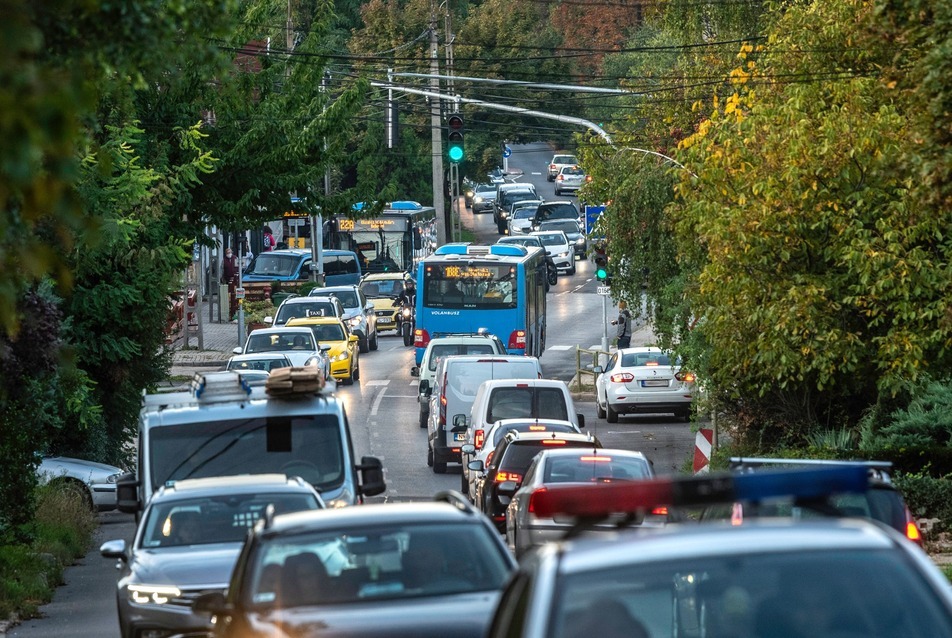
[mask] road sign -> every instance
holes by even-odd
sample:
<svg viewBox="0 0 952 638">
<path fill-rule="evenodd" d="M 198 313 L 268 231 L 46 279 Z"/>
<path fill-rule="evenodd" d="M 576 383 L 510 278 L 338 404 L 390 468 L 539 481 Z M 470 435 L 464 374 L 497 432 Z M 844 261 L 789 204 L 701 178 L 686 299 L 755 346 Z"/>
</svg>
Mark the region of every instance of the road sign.
<svg viewBox="0 0 952 638">
<path fill-rule="evenodd" d="M 605 206 L 595 206 L 587 205 L 584 207 L 585 219 L 585 232 L 590 235 L 593 231 L 596 223 L 601 214 L 605 211 Z"/>
<path fill-rule="evenodd" d="M 235 289 L 235 293 L 236 299 L 244 299 L 245 297 L 245 289 L 242 287 L 240 287 Z"/>
<path fill-rule="evenodd" d="M 504 158 L 508 158 L 511 157 L 512 153 L 512 149 L 508 145 L 504 147 L 503 156 Z"/>
<path fill-rule="evenodd" d="M 606 295 L 606 296 L 611 294 L 611 290 L 610 286 L 598 286 L 596 289 L 597 294 L 600 295 Z"/>
</svg>

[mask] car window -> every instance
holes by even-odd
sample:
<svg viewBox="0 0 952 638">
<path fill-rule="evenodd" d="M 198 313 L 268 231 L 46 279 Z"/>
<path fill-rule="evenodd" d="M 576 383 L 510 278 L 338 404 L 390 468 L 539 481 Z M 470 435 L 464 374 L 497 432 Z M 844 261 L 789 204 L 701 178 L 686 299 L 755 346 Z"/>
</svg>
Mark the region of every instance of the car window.
<svg viewBox="0 0 952 638">
<path fill-rule="evenodd" d="M 555 456 L 547 460 L 543 479 L 544 483 L 572 482 L 607 482 L 613 480 L 629 480 L 646 479 L 651 477 L 650 469 L 647 463 L 638 458 L 625 456 L 620 457 L 603 454 L 593 454 L 581 456 Z"/>
<path fill-rule="evenodd" d="M 476 186 L 475 193 L 483 193 L 490 192 L 495 193 L 496 189 L 496 186 L 491 184 L 480 184 Z"/>
<path fill-rule="evenodd" d="M 404 283 L 402 279 L 390 279 L 388 280 L 373 280 L 365 282 L 360 285 L 361 290 L 369 297 L 395 297 L 403 293 L 404 289 Z"/>
<path fill-rule="evenodd" d="M 494 354 L 496 352 L 492 345 L 485 343 L 471 343 L 469 344 L 442 344 L 431 346 L 431 352 L 428 367 L 431 371 L 435 370 L 438 363 L 444 357 L 456 355 L 479 354 Z"/>
<path fill-rule="evenodd" d="M 544 203 L 540 205 L 537 211 L 537 218 L 541 221 L 552 219 L 572 219 L 574 220 L 578 218 L 578 211 L 572 203 L 566 202 L 561 203 Z"/>
<path fill-rule="evenodd" d="M 557 447 L 561 449 L 572 448 L 593 448 L 597 446 L 594 442 L 559 439 L 545 439 L 547 440 L 514 441 L 509 444 L 504 451 L 498 467 L 498 470 L 523 475 L 528 468 L 533 458 L 540 452 Z"/>
<path fill-rule="evenodd" d="M 270 252 L 262 252 L 253 259 L 245 273 L 251 275 L 263 275 L 283 277 L 291 277 L 295 272 L 302 259 L 299 255 L 278 254 L 274 254 Z"/>
<path fill-rule="evenodd" d="M 333 291 L 328 294 L 339 299 L 344 308 L 352 308 L 359 307 L 359 304 L 356 292 L 352 290 L 342 290 L 338 291 Z"/>
<path fill-rule="evenodd" d="M 565 239 L 563 235 L 556 233 L 546 233 L 537 235 L 545 246 L 549 246 L 563 244 L 565 243 Z"/>
<path fill-rule="evenodd" d="M 577 158 L 573 155 L 556 155 L 553 159 L 552 163 L 557 164 L 577 164 Z"/>
<path fill-rule="evenodd" d="M 491 423 L 504 419 L 533 417 L 562 420 L 568 420 L 568 415 L 565 396 L 561 389 L 555 388 L 537 388 L 529 385 L 522 387 L 499 387 L 493 389 L 487 402 L 486 422 Z"/>
<path fill-rule="evenodd" d="M 519 208 L 514 210 L 512 218 L 515 220 L 526 219 L 530 219 L 534 217 L 535 213 L 535 208 Z"/>
<path fill-rule="evenodd" d="M 544 230 L 563 231 L 563 232 L 576 234 L 580 232 L 580 230 L 577 222 L 573 220 L 558 220 L 560 221 L 545 222 L 540 229 Z"/>
<path fill-rule="evenodd" d="M 275 351 L 302 350 L 317 350 L 310 331 L 287 333 L 276 333 L 254 334 L 249 336 L 246 353 L 251 353 Z"/>
<path fill-rule="evenodd" d="M 291 366 L 288 359 L 282 356 L 273 358 L 246 360 L 229 360 L 225 370 L 232 371 L 243 371 L 247 370 L 270 371 L 279 368 Z"/>
<path fill-rule="evenodd" d="M 584 170 L 577 167 L 565 167 L 560 170 L 562 175 L 585 175 Z"/>
<path fill-rule="evenodd" d="M 633 353 L 623 353 L 621 363 L 622 367 L 664 366 L 668 366 L 672 365 L 672 361 L 670 357 L 667 353 L 650 352 L 635 352 Z M 679 361 L 675 361 L 674 365 L 678 365 Z"/>
<path fill-rule="evenodd" d="M 348 338 L 343 328 L 340 324 L 322 324 L 318 325 L 311 325 L 310 327 L 315 337 L 319 342 L 330 341 L 343 341 Z"/>
</svg>

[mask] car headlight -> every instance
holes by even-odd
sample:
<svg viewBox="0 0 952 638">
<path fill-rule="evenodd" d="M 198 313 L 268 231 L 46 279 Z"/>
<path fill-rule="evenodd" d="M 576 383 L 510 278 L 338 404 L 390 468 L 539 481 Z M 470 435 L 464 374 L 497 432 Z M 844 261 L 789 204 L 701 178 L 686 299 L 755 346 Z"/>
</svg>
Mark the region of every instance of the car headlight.
<svg viewBox="0 0 952 638">
<path fill-rule="evenodd" d="M 333 356 L 331 359 L 332 362 L 336 362 L 343 361 L 347 359 L 347 354 L 343 352 Z"/>
<path fill-rule="evenodd" d="M 112 484 L 116 483 L 118 479 L 121 474 L 117 473 L 113 474 L 110 474 L 110 475 L 106 477 L 106 482 Z"/>
<path fill-rule="evenodd" d="M 567 252 L 562 252 L 558 253 L 558 256 L 561 257 L 566 257 L 568 256 L 568 252 L 566 251 Z"/>
<path fill-rule="evenodd" d="M 473 191 L 466 191 L 466 196 L 469 197 L 473 197 Z"/>
<path fill-rule="evenodd" d="M 177 587 L 164 585 L 128 585 L 128 594 L 131 601 L 138 604 L 163 604 L 168 603 L 170 599 L 180 596 L 181 592 Z"/>
<path fill-rule="evenodd" d="M 579 237 L 576 241 L 575 243 L 578 245 L 584 245 L 586 240 L 585 239 L 584 237 Z"/>
<path fill-rule="evenodd" d="M 484 198 L 480 196 L 477 196 L 474 198 L 474 202 L 481 203 L 484 201 Z"/>
<path fill-rule="evenodd" d="M 347 323 L 352 327 L 356 327 L 362 324 L 364 320 L 364 315 L 360 315 L 350 318 Z"/>
<path fill-rule="evenodd" d="M 307 359 L 305 363 L 305 367 L 310 366 L 321 366 L 321 357 L 317 356 L 313 356 Z"/>
</svg>

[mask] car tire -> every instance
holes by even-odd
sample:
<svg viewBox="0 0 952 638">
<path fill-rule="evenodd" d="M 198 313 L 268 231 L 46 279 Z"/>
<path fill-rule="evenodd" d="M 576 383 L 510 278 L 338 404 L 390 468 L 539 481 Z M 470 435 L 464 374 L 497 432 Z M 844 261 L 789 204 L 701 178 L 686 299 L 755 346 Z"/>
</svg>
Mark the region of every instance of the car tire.
<svg viewBox="0 0 952 638">
<path fill-rule="evenodd" d="M 378 335 L 375 330 L 369 342 L 369 346 L 370 350 L 376 351 L 379 347 L 378 340 Z"/>
<path fill-rule="evenodd" d="M 497 228 L 498 234 L 502 235 L 506 235 L 507 225 L 500 223 L 497 222 Z"/>
<path fill-rule="evenodd" d="M 574 257 L 571 268 L 567 271 L 567 274 L 571 276 L 576 274 L 576 267 L 574 263 Z"/>
<path fill-rule="evenodd" d="M 598 401 L 598 399 L 596 396 L 596 414 L 597 418 L 606 418 L 606 412 Z"/>
<path fill-rule="evenodd" d="M 358 348 L 360 353 L 366 353 L 370 350 L 369 341 L 369 337 L 364 337 L 358 341 Z"/>
<path fill-rule="evenodd" d="M 562 193 L 561 192 L 557 187 L 554 192 L 555 195 L 557 196 L 561 196 Z"/>
<path fill-rule="evenodd" d="M 80 481 L 69 478 L 63 478 L 51 481 L 51 485 L 54 485 L 65 492 L 70 492 L 74 493 L 86 509 L 93 512 L 97 512 L 93 501 L 92 494 L 85 484 Z"/>
<path fill-rule="evenodd" d="M 421 409 L 419 419 L 419 428 L 426 428 L 428 419 L 428 412 Z"/>
<path fill-rule="evenodd" d="M 349 386 L 354 384 L 354 371 L 352 370 L 350 374 L 342 380 L 343 384 Z"/>
<path fill-rule="evenodd" d="M 606 417 L 608 423 L 617 423 L 619 419 L 619 414 L 612 407 L 610 403 L 606 401 Z"/>
<path fill-rule="evenodd" d="M 447 466 L 446 462 L 438 462 L 434 460 L 432 467 L 434 474 L 445 474 L 447 470 Z"/>
<path fill-rule="evenodd" d="M 352 374 L 353 381 L 359 381 L 360 379 L 360 366 L 359 361 L 358 359 L 357 365 L 354 370 L 353 375 Z"/>
<path fill-rule="evenodd" d="M 432 468 L 434 464 L 434 454 L 432 448 L 433 447 L 428 446 L 427 457 L 427 466 Z"/>
<path fill-rule="evenodd" d="M 461 473 L 461 484 L 460 491 L 464 496 L 469 497 L 469 483 L 467 479 L 465 474 Z"/>
</svg>

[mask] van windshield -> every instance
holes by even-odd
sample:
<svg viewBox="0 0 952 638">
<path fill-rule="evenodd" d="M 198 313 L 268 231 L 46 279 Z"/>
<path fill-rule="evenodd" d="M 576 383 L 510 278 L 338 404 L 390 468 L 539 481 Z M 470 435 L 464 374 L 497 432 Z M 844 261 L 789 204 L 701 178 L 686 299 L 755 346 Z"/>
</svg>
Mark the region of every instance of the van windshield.
<svg viewBox="0 0 952 638">
<path fill-rule="evenodd" d="M 262 275 L 280 277 L 292 277 L 296 273 L 298 265 L 302 262 L 301 256 L 290 254 L 275 254 L 268 252 L 266 253 L 261 253 L 254 258 L 249 266 L 244 273 L 248 275 Z"/>
<path fill-rule="evenodd" d="M 148 450 L 153 489 L 170 482 L 187 479 L 267 473 L 278 473 L 301 477 L 320 491 L 332 490 L 342 485 L 344 480 L 345 461 L 341 438 L 341 425 L 336 415 L 329 414 L 255 418 L 154 427 L 148 433 Z"/>
<path fill-rule="evenodd" d="M 568 420 L 568 413 L 564 392 L 558 388 L 538 388 L 526 385 L 521 387 L 500 387 L 493 390 L 488 401 L 486 419 L 486 423 L 493 423 L 502 419 L 535 417 L 549 419 Z"/>
<path fill-rule="evenodd" d="M 537 364 L 532 361 L 506 361 L 497 363 L 474 361 L 467 361 L 454 363 L 451 369 L 447 369 L 448 389 L 454 398 L 466 400 L 471 403 L 475 400 L 475 396 L 480 385 L 485 381 L 497 378 L 538 378 Z"/>
</svg>

